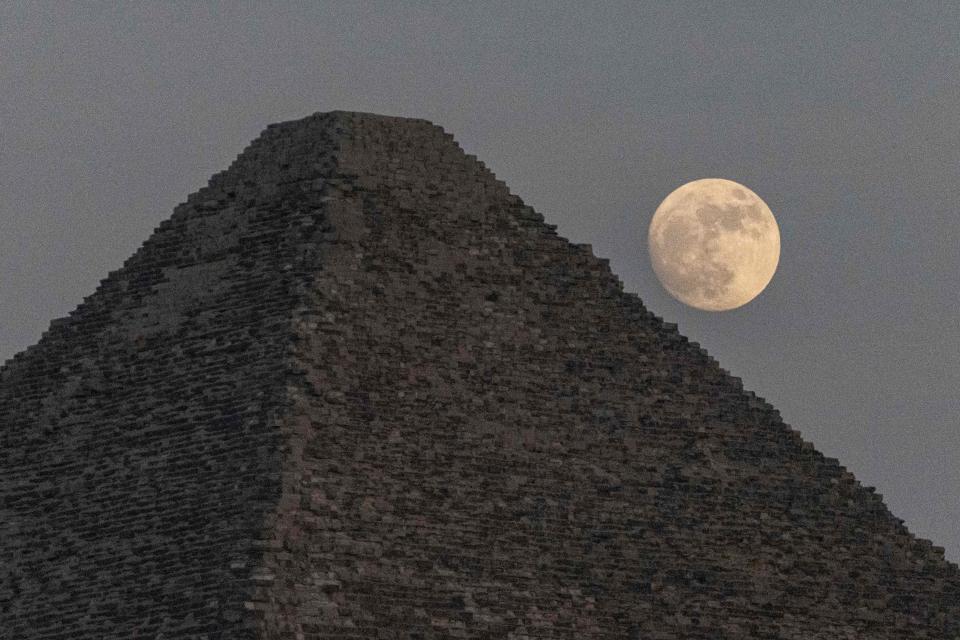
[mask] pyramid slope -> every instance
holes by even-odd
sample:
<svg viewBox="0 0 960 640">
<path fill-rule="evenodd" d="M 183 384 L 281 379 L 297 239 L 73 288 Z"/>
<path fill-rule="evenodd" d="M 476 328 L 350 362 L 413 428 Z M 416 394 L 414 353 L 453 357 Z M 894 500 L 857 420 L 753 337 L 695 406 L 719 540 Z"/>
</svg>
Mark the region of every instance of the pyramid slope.
<svg viewBox="0 0 960 640">
<path fill-rule="evenodd" d="M 261 556 L 257 542 L 280 494 L 282 442 L 278 425 L 286 400 L 285 380 L 290 375 L 291 313 L 306 274 L 301 264 L 314 265 L 330 228 L 323 216 L 312 216 L 321 179 L 334 171 L 336 116 L 316 117 L 293 145 L 276 127 L 269 127 L 235 162 L 174 212 L 118 271 L 114 272 L 68 317 L 54 322 L 39 343 L 5 363 L 0 376 L 0 638 L 222 637 L 256 637 L 242 607 L 253 585 L 248 570 Z M 282 160 L 286 154 L 309 155 L 311 165 L 292 167 Z"/>
<path fill-rule="evenodd" d="M 588 247 L 568 243 L 440 128 L 420 120 L 333 111 L 270 127 L 232 166 L 192 198 L 69 319 L 55 324 L 40 343 L 0 369 L 0 549 L 9 568 L 0 585 L 0 624 L 17 638 L 94 637 L 320 638 L 447 637 L 579 638 L 960 638 L 960 573 L 935 547 L 910 535 L 875 494 L 809 445 L 701 350 L 644 308 Z"/>
</svg>

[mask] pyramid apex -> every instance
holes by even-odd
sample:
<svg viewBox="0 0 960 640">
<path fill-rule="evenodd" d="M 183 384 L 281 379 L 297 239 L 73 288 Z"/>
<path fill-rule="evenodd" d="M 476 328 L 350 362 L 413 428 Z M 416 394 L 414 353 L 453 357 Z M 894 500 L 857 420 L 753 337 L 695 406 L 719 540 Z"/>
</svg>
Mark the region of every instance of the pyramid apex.
<svg viewBox="0 0 960 640">
<path fill-rule="evenodd" d="M 328 111 L 318 111 L 303 117 L 271 123 L 266 126 L 267 130 L 286 128 L 292 128 L 319 123 L 338 125 L 349 124 L 370 124 L 404 126 L 432 127 L 443 131 L 443 128 L 429 120 L 422 118 L 360 111 L 342 110 L 332 110 Z"/>
</svg>

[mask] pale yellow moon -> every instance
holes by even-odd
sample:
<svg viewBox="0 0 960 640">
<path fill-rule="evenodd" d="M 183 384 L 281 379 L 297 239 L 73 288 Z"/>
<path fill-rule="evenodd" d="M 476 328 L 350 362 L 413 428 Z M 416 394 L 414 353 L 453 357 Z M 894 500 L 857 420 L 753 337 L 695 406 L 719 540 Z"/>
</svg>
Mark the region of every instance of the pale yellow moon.
<svg viewBox="0 0 960 640">
<path fill-rule="evenodd" d="M 740 307 L 755 298 L 770 282 L 778 265 L 780 252 L 780 236 L 777 223 L 767 204 L 750 189 L 733 181 L 715 178 L 691 181 L 670 193 L 655 211 L 648 230 L 648 243 L 653 269 L 666 290 L 674 297 L 689 306 L 708 311 L 722 311 Z"/>
</svg>

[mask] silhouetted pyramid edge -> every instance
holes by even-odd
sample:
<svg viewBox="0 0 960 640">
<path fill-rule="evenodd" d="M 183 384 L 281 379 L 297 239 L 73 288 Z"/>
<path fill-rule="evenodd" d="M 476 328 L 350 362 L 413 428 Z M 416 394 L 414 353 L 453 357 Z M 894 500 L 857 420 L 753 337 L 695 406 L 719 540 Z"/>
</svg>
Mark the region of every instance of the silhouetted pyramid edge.
<svg viewBox="0 0 960 640">
<path fill-rule="evenodd" d="M 958 569 L 907 530 L 835 460 L 825 458 L 701 349 L 644 307 L 588 246 L 569 243 L 441 128 L 420 119 L 336 111 L 269 126 L 229 167 L 181 204 L 131 258 L 65 319 L 56 320 L 40 342 L 0 367 L 0 531 L 4 556 L 16 558 L 0 591 L 0 616 L 22 638 L 58 637 L 61 626 L 79 637 L 105 637 L 104 628 L 175 637 L 281 637 L 373 637 L 386 628 L 442 638 L 469 628 L 494 634 L 537 633 L 565 637 L 740 637 L 760 631 L 780 637 L 953 637 L 960 632 Z M 56 621 L 45 614 L 54 601 L 63 613 Z"/>
</svg>

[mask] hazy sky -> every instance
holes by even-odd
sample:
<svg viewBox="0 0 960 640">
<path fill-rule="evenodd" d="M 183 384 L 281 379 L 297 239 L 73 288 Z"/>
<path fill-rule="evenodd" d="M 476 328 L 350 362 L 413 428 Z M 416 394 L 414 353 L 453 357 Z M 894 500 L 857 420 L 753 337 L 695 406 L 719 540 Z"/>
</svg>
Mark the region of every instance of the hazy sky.
<svg viewBox="0 0 960 640">
<path fill-rule="evenodd" d="M 164 3 L 0 3 L 0 362 L 37 340 L 53 318 L 65 315 L 132 254 L 174 207 L 229 163 L 268 124 L 337 108 L 425 118 L 443 126 L 573 242 L 591 243 L 646 305 L 702 345 L 822 451 L 877 488 L 897 516 L 960 562 L 960 110 L 960 2 L 774 2 L 752 3 L 440 3 L 230 4 Z M 677 186 L 701 177 L 723 177 L 746 184 L 771 206 L 783 235 L 780 265 L 768 289 L 746 307 L 720 314 L 687 309 L 667 295 L 652 273 L 645 245 L 647 224 L 660 201 Z"/>
</svg>

